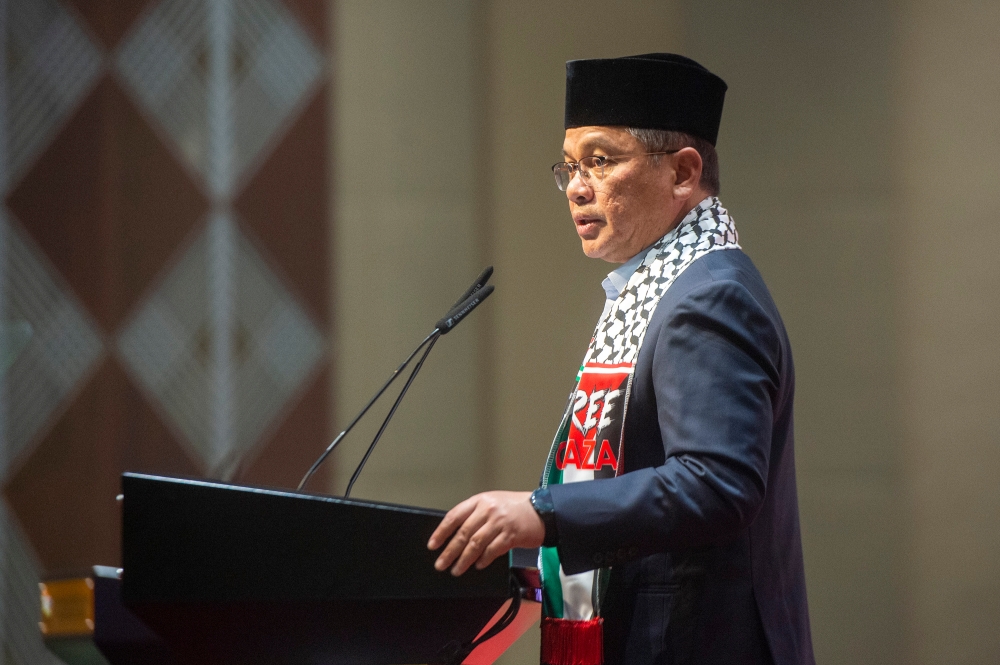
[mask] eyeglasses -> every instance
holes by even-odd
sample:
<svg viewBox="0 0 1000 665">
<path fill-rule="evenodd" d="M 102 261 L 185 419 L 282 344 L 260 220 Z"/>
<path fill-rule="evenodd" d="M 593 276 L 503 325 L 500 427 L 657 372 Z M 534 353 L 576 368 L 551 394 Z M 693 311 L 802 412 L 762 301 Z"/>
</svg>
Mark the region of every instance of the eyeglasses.
<svg viewBox="0 0 1000 665">
<path fill-rule="evenodd" d="M 579 172 L 584 181 L 593 188 L 596 182 L 602 181 L 606 175 L 611 173 L 618 160 L 633 157 L 674 154 L 678 149 L 668 151 L 610 156 L 587 156 L 576 162 L 558 162 L 551 167 L 554 175 L 557 188 L 561 191 L 566 191 L 575 173 Z"/>
</svg>

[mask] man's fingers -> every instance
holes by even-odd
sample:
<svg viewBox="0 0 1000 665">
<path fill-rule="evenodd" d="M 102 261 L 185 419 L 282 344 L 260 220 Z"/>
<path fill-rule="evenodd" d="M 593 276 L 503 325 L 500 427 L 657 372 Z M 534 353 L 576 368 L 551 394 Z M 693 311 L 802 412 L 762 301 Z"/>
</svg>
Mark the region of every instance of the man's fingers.
<svg viewBox="0 0 1000 665">
<path fill-rule="evenodd" d="M 475 563 L 476 568 L 480 570 L 487 567 L 491 563 L 498 557 L 508 552 L 511 548 L 511 540 L 504 532 L 497 534 L 489 545 L 484 550 Z"/>
<path fill-rule="evenodd" d="M 457 576 L 463 574 L 468 568 L 480 558 L 483 553 L 494 541 L 500 533 L 500 529 L 494 522 L 486 521 L 472 536 L 462 551 L 461 555 L 451 568 L 451 574 Z"/>
<path fill-rule="evenodd" d="M 475 502 L 473 497 L 457 505 L 449 511 L 435 530 L 428 542 L 428 549 L 433 550 L 437 549 L 447 540 L 454 530 L 462 524 L 475 509 Z"/>
<path fill-rule="evenodd" d="M 530 492 L 487 492 L 475 496 L 459 504 L 446 515 L 428 542 L 429 549 L 436 549 L 447 543 L 433 565 L 440 572 L 450 567 L 453 575 L 461 575 L 474 564 L 481 569 L 516 545 L 531 547 L 540 546 L 544 538 L 544 526 L 529 502 Z"/>
<path fill-rule="evenodd" d="M 435 562 L 435 568 L 440 571 L 444 570 L 450 566 L 454 560 L 460 556 L 471 538 L 487 520 L 486 512 L 478 507 L 463 522 Z"/>
</svg>

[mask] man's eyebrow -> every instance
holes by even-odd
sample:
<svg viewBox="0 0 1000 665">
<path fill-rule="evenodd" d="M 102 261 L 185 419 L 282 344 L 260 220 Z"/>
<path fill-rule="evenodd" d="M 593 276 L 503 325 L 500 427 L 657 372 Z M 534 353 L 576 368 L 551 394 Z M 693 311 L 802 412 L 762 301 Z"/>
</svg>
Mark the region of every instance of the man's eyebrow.
<svg viewBox="0 0 1000 665">
<path fill-rule="evenodd" d="M 614 147 L 600 137 L 596 137 L 582 142 L 580 146 L 581 152 L 585 155 L 592 155 L 594 151 L 598 149 L 610 154 L 614 151 Z M 562 151 L 564 158 L 568 158 L 570 156 L 564 148 Z"/>
</svg>

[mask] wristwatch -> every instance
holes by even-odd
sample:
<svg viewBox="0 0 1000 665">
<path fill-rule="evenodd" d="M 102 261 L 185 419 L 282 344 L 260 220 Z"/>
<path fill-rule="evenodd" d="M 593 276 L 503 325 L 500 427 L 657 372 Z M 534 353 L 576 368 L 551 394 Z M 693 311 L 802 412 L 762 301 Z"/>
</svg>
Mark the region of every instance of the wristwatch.
<svg viewBox="0 0 1000 665">
<path fill-rule="evenodd" d="M 543 543 L 543 547 L 556 547 L 558 544 L 558 537 L 554 505 L 552 499 L 549 489 L 545 488 L 538 488 L 531 493 L 530 500 L 531 504 L 541 519 L 545 528 L 545 535 Z"/>
</svg>

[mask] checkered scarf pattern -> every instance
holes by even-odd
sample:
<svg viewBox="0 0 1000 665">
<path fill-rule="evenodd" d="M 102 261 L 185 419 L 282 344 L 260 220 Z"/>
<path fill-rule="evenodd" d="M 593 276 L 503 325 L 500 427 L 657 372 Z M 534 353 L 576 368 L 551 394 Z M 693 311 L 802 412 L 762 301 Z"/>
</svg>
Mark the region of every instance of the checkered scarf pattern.
<svg viewBox="0 0 1000 665">
<path fill-rule="evenodd" d="M 708 197 L 687 214 L 678 226 L 653 245 L 610 310 L 599 322 L 584 362 L 607 364 L 635 363 L 647 326 L 660 299 L 673 282 L 693 261 L 713 251 L 740 248 L 735 224 L 717 197 Z"/>
</svg>

